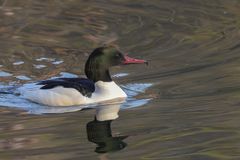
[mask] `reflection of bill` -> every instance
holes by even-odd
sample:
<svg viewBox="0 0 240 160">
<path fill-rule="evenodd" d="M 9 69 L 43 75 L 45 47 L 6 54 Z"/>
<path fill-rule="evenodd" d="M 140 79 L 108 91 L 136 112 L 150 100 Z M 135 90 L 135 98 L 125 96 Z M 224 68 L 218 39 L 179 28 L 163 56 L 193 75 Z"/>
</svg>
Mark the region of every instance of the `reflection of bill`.
<svg viewBox="0 0 240 160">
<path fill-rule="evenodd" d="M 120 107 L 121 104 L 110 104 L 112 105 L 99 106 L 101 107 L 97 108 L 95 119 L 87 124 L 87 130 L 88 140 L 98 145 L 95 150 L 95 152 L 99 153 L 103 153 L 121 150 L 122 149 L 126 147 L 127 145 L 123 140 L 129 136 L 117 136 L 113 137 L 112 134 L 111 127 L 111 123 L 114 119 L 118 118 L 118 114 Z"/>
</svg>

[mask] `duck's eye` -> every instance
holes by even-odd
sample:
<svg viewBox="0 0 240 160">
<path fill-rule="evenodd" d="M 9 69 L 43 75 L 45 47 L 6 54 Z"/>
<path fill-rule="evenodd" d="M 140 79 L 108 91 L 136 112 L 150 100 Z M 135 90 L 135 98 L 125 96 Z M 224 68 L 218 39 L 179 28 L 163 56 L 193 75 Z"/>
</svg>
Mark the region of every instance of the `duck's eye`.
<svg viewBox="0 0 240 160">
<path fill-rule="evenodd" d="M 122 54 L 119 53 L 115 54 L 116 59 L 117 58 L 120 58 L 122 56 L 120 55 Z"/>
</svg>

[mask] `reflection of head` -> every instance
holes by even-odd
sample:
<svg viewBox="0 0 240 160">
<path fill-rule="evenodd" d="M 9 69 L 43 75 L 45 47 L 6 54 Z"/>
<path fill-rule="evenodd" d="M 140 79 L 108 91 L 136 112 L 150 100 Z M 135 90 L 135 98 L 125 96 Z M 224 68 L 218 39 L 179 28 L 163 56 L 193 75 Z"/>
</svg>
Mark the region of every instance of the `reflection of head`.
<svg viewBox="0 0 240 160">
<path fill-rule="evenodd" d="M 112 137 L 111 128 L 111 120 L 105 121 L 99 121 L 95 119 L 95 120 L 90 122 L 87 124 L 87 128 L 88 140 L 98 145 L 96 148 L 95 152 L 99 153 L 103 153 L 121 150 L 127 146 L 128 145 L 124 142 L 122 141 L 128 136 L 124 136 Z"/>
<path fill-rule="evenodd" d="M 95 152 L 99 153 L 103 153 L 116 151 L 121 150 L 127 146 L 127 144 L 125 142 L 121 141 L 127 137 L 127 136 L 122 139 L 119 137 L 114 137 L 108 141 L 104 143 L 99 143 L 97 148 L 96 146 Z"/>
</svg>

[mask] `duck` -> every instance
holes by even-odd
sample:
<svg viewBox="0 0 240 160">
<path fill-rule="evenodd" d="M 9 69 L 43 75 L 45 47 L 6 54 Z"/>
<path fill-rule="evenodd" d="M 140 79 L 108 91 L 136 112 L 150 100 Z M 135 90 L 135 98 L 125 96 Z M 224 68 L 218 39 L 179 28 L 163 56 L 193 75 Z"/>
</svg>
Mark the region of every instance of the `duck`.
<svg viewBox="0 0 240 160">
<path fill-rule="evenodd" d="M 85 64 L 85 72 L 86 78 L 81 77 L 77 78 L 62 78 L 50 79 L 41 81 L 31 84 L 26 84 L 19 89 L 21 97 L 30 101 L 40 104 L 50 106 L 72 106 L 89 104 L 94 103 L 100 103 L 106 101 L 117 99 L 126 99 L 127 95 L 117 84 L 113 81 L 109 71 L 111 67 L 122 65 L 137 64 L 145 64 L 148 62 L 146 60 L 138 59 L 129 57 L 128 55 L 124 55 L 120 50 L 113 46 L 105 46 L 94 49 L 89 56 Z"/>
</svg>

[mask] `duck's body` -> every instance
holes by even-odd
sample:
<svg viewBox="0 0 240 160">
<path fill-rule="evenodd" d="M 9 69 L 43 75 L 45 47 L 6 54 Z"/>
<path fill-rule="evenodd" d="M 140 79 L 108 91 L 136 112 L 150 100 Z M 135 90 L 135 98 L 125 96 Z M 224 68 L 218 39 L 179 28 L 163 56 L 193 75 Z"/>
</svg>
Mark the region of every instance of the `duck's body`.
<svg viewBox="0 0 240 160">
<path fill-rule="evenodd" d="M 121 64 L 140 63 L 146 63 L 142 60 L 132 59 L 130 57 L 124 56 L 117 50 L 111 47 L 104 47 L 93 50 L 93 52 L 89 57 L 87 62 L 85 66 L 85 72 L 88 78 L 61 78 L 50 80 L 41 81 L 41 82 L 33 84 L 27 84 L 20 88 L 20 94 L 25 98 L 31 101 L 42 104 L 50 106 L 69 106 L 86 104 L 93 103 L 97 103 L 114 99 L 127 97 L 126 93 L 112 80 L 109 71 L 109 67 Z"/>
<path fill-rule="evenodd" d="M 25 85 L 20 91 L 22 96 L 25 98 L 34 102 L 50 106 L 69 106 L 87 104 L 94 103 L 98 103 L 104 101 L 106 101 L 119 98 L 126 98 L 127 96 L 125 92 L 114 82 L 107 82 L 99 81 L 95 83 L 91 82 L 91 80 L 89 84 L 84 83 L 84 86 L 90 87 L 83 90 L 79 89 L 78 85 L 80 86 L 83 84 L 81 82 L 82 78 L 79 78 L 80 81 L 77 83 L 75 81 L 71 88 L 71 84 L 67 87 L 63 84 L 62 86 L 60 82 L 59 83 L 59 85 L 51 88 L 49 88 L 43 89 L 48 85 L 42 85 L 41 82 L 36 84 Z M 63 80 L 53 80 L 52 82 L 57 81 L 62 81 Z M 51 84 L 51 80 L 47 81 Z M 72 79 L 75 80 L 77 79 Z"/>
</svg>

